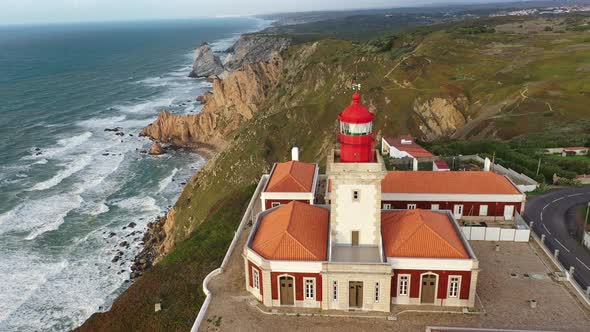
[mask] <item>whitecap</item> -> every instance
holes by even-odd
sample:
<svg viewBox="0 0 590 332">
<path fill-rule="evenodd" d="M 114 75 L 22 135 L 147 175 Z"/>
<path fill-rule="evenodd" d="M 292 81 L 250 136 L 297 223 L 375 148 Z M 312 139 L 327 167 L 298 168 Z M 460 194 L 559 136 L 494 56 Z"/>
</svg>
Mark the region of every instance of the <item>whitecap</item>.
<svg viewBox="0 0 590 332">
<path fill-rule="evenodd" d="M 119 115 L 121 116 L 106 117 L 102 118 L 93 118 L 86 120 L 78 122 L 77 125 L 80 126 L 90 128 L 105 128 L 111 126 L 117 126 L 117 122 L 118 123 L 125 120 L 127 116 L 123 115 Z"/>
<path fill-rule="evenodd" d="M 167 97 L 169 98 L 160 98 L 153 100 L 131 105 L 122 105 L 115 107 L 125 113 L 153 113 L 159 110 L 164 107 L 169 107 L 173 104 L 174 98 Z"/>
<path fill-rule="evenodd" d="M 174 168 L 169 176 L 163 179 L 159 182 L 159 188 L 157 192 L 157 193 L 161 193 L 162 192 L 171 184 L 174 177 L 177 173 L 179 171 L 178 168 Z"/>
<path fill-rule="evenodd" d="M 34 151 L 34 155 L 22 158 L 26 160 L 37 159 L 50 159 L 58 157 L 62 155 L 72 149 L 82 144 L 88 140 L 93 134 L 90 132 L 86 132 L 71 137 L 59 139 L 56 144 L 57 146 L 41 150 L 39 154 Z"/>
<path fill-rule="evenodd" d="M 69 212 L 79 207 L 82 203 L 82 199 L 79 195 L 67 194 L 61 194 L 35 200 L 28 200 L 0 216 L 0 234 L 11 232 L 29 232 L 25 239 L 32 240 L 44 233 L 58 229 Z"/>
<path fill-rule="evenodd" d="M 156 201 L 153 197 L 149 196 L 135 196 L 117 202 L 114 204 L 120 208 L 137 212 L 158 212 L 161 210 L 156 203 Z"/>
<path fill-rule="evenodd" d="M 37 191 L 46 190 L 54 187 L 59 184 L 65 179 L 87 167 L 92 161 L 92 156 L 88 155 L 82 155 L 82 156 L 68 164 L 63 164 L 59 166 L 65 166 L 65 168 L 60 171 L 54 176 L 50 179 L 40 182 L 36 184 L 31 188 L 26 191 Z"/>
</svg>

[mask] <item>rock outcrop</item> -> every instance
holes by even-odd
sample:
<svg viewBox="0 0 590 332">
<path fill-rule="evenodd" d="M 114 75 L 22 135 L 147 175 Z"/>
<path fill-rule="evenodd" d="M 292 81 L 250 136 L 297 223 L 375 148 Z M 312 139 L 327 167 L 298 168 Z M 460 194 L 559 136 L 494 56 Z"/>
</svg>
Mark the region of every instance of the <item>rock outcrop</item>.
<svg viewBox="0 0 590 332">
<path fill-rule="evenodd" d="M 414 101 L 413 108 L 413 117 L 417 124 L 425 139 L 431 140 L 443 137 L 450 137 L 459 128 L 465 125 L 467 121 L 465 114 L 469 104 L 467 97 L 463 93 L 456 96 L 434 97 L 423 102 L 419 97 Z"/>
<path fill-rule="evenodd" d="M 195 58 L 192 70 L 188 77 L 207 77 L 216 75 L 220 75 L 225 70 L 220 59 L 213 51 L 207 43 L 203 43 L 200 47 L 196 49 L 195 54 Z"/>
<path fill-rule="evenodd" d="M 159 143 L 155 142 L 156 143 L 153 143 L 148 153 L 151 155 L 161 155 L 165 153 L 164 149 L 162 147 Z"/>
<path fill-rule="evenodd" d="M 257 33 L 255 34 L 250 34 L 242 35 L 238 41 L 228 50 L 228 54 L 224 62 L 225 69 L 230 72 L 240 68 L 245 65 L 260 62 L 264 62 L 272 60 L 277 55 L 289 47 L 290 43 L 290 39 L 266 34 Z"/>
<path fill-rule="evenodd" d="M 248 64 L 231 73 L 224 79 L 215 78 L 213 84 L 213 92 L 204 95 L 205 105 L 200 114 L 174 115 L 167 111 L 161 112 L 155 122 L 142 130 L 139 136 L 147 136 L 159 142 L 196 149 L 200 149 L 205 152 L 218 150 L 225 145 L 227 135 L 238 128 L 242 122 L 251 118 L 265 99 L 269 90 L 275 86 L 282 72 L 283 59 L 278 54 L 268 61 Z"/>
</svg>

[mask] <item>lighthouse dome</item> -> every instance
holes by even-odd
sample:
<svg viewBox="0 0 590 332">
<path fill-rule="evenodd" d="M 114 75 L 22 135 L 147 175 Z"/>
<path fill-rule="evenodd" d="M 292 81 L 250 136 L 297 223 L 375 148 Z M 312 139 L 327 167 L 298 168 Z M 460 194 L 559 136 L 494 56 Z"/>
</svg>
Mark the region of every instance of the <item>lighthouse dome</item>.
<svg viewBox="0 0 590 332">
<path fill-rule="evenodd" d="M 345 109 L 339 116 L 339 120 L 342 122 L 352 124 L 362 124 L 367 123 L 372 121 L 375 117 L 373 113 L 369 112 L 367 108 L 360 104 L 361 95 L 357 92 L 355 92 L 352 98 L 352 104 Z"/>
</svg>

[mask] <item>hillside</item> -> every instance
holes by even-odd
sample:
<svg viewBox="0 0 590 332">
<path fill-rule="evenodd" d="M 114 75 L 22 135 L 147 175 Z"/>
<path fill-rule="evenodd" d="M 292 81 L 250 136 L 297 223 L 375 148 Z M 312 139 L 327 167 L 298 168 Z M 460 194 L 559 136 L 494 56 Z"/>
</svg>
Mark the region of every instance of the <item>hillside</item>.
<svg viewBox="0 0 590 332">
<path fill-rule="evenodd" d="M 350 102 L 352 77 L 362 84 L 363 103 L 375 114 L 379 135 L 410 133 L 429 141 L 450 137 L 509 139 L 541 134 L 547 140 L 566 136 L 575 141 L 585 139 L 590 131 L 587 105 L 590 100 L 590 32 L 583 31 L 589 19 L 560 17 L 552 19 L 498 18 L 418 28 L 410 32 L 377 38 L 367 43 L 328 39 L 293 46 L 281 54 L 281 61 L 277 61 L 272 84 L 266 84 L 264 98 L 257 98 L 255 111 L 240 120 L 240 126 L 224 134 L 225 148 L 200 171 L 187 185 L 167 221 L 167 249 L 172 251 L 127 290 L 115 303 L 111 312 L 93 315 L 81 330 L 188 330 L 204 297 L 200 290 L 202 280 L 208 272 L 219 265 L 255 184 L 263 173 L 268 171 L 273 162 L 287 160 L 291 146 L 301 146 L 301 160 L 325 163 L 324 157 L 334 143 L 338 114 Z M 162 313 L 153 314 L 153 304 L 161 301 L 164 309 Z"/>
</svg>

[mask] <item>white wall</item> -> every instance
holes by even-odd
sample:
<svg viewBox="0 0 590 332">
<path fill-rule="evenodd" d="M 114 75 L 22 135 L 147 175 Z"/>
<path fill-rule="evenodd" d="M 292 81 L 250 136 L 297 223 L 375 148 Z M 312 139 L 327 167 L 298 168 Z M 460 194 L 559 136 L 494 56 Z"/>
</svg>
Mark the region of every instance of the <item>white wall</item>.
<svg viewBox="0 0 590 332">
<path fill-rule="evenodd" d="M 359 245 L 365 245 L 380 246 L 380 220 L 377 220 L 375 211 L 380 209 L 380 203 L 377 199 L 379 186 L 372 184 L 337 184 L 333 190 L 332 213 L 336 213 L 337 224 L 332 227 L 333 238 L 334 244 L 351 244 L 351 237 L 352 231 L 359 231 Z M 353 193 L 356 189 L 359 193 L 359 197 L 358 201 L 353 201 Z"/>
<path fill-rule="evenodd" d="M 583 242 L 586 247 L 590 249 L 590 232 L 585 232 Z"/>
<path fill-rule="evenodd" d="M 517 229 L 493 227 L 467 226 L 462 226 L 461 229 L 467 240 L 496 241 L 524 242 L 528 242 L 530 234 L 530 229 Z"/>
</svg>

